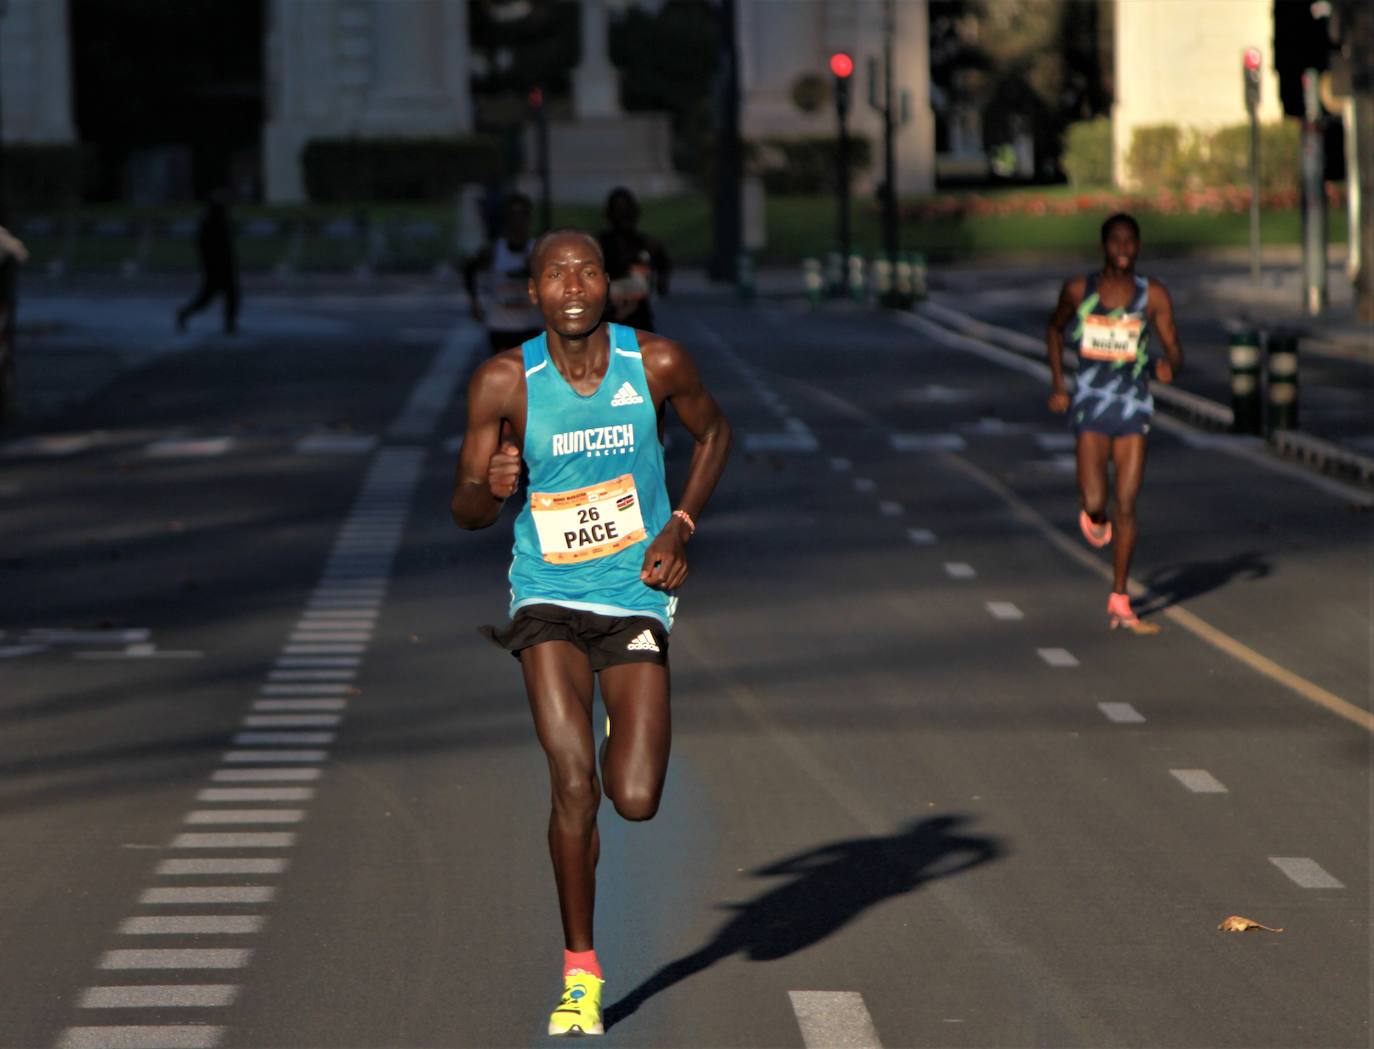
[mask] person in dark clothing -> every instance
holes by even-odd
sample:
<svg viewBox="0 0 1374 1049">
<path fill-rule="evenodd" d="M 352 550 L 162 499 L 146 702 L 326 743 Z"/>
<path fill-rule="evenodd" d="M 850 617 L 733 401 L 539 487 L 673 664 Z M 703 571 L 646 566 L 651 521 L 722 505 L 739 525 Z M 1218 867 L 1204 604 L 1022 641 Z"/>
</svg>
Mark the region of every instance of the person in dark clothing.
<svg viewBox="0 0 1374 1049">
<path fill-rule="evenodd" d="M 639 207 L 635 196 L 627 187 L 617 187 L 608 194 L 606 210 L 609 227 L 597 236 L 604 257 L 606 273 L 611 283 L 606 320 L 647 331 L 654 331 L 651 294 L 668 295 L 671 262 L 661 242 L 637 229 Z"/>
<path fill-rule="evenodd" d="M 227 192 L 221 189 L 211 194 L 199 225 L 197 244 L 201 270 L 201 286 L 196 296 L 177 311 L 176 322 L 179 331 L 185 331 L 189 318 L 209 305 L 217 294 L 224 296 L 224 330 L 227 335 L 236 332 L 239 303 L 239 286 L 231 223 L 227 202 Z"/>
</svg>

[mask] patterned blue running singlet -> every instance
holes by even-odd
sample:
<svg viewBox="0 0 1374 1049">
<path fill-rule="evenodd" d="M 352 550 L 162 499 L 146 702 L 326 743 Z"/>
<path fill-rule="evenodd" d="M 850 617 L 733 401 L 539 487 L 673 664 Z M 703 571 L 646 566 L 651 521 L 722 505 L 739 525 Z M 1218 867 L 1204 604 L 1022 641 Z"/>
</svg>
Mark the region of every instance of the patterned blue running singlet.
<svg viewBox="0 0 1374 1049">
<path fill-rule="evenodd" d="M 1086 278 L 1085 296 L 1078 309 L 1070 344 L 1079 357 L 1076 387 L 1069 414 L 1072 428 L 1077 432 L 1090 431 L 1119 437 L 1147 433 L 1153 413 L 1153 400 L 1149 390 L 1148 353 L 1150 334 L 1147 313 L 1148 279 L 1135 276 L 1136 292 L 1127 307 L 1108 310 L 1101 307 L 1097 272 Z"/>
</svg>

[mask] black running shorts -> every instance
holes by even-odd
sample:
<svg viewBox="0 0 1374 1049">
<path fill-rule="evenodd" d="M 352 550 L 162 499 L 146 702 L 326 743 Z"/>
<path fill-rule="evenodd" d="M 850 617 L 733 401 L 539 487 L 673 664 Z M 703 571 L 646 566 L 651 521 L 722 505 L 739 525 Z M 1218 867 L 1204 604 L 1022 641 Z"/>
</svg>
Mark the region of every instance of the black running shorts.
<svg viewBox="0 0 1374 1049">
<path fill-rule="evenodd" d="M 615 617 L 551 604 L 535 604 L 520 608 L 508 626 L 499 630 L 490 626 L 481 628 L 483 634 L 518 658 L 522 650 L 546 641 L 568 641 L 587 655 L 593 672 L 612 666 L 643 662 L 667 665 L 668 631 L 658 619 L 650 616 Z"/>
</svg>

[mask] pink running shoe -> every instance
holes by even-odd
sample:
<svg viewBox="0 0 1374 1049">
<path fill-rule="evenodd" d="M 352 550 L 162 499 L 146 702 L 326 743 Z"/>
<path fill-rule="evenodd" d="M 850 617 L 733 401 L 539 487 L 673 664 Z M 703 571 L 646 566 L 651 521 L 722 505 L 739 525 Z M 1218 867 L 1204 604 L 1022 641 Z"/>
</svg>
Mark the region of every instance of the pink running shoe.
<svg viewBox="0 0 1374 1049">
<path fill-rule="evenodd" d="M 1157 624 L 1143 622 L 1134 614 L 1128 594 L 1113 592 L 1109 597 L 1107 608 L 1110 629 L 1124 628 L 1139 635 L 1157 635 L 1161 629 Z"/>
<path fill-rule="evenodd" d="M 1109 544 L 1112 538 L 1112 526 L 1109 520 L 1099 524 L 1093 521 L 1086 512 L 1081 510 L 1079 517 L 1080 530 L 1088 543 L 1095 548 L 1102 548 Z"/>
</svg>

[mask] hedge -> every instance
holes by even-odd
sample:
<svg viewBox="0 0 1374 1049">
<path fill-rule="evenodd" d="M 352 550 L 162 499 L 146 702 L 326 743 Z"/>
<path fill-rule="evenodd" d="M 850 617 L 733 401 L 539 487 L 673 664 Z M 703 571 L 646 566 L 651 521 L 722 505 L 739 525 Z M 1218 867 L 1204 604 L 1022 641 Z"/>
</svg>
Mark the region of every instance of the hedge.
<svg viewBox="0 0 1374 1049">
<path fill-rule="evenodd" d="M 753 162 L 758 168 L 767 193 L 781 195 L 831 193 L 838 189 L 839 139 L 832 137 L 809 137 L 805 138 L 772 138 L 760 140 L 751 151 Z M 851 173 L 867 170 L 871 162 L 871 148 L 868 139 L 860 136 L 852 136 L 849 141 L 849 168 Z"/>
<path fill-rule="evenodd" d="M 427 139 L 314 139 L 307 144 L 302 160 L 308 197 L 316 203 L 372 201 L 449 201 L 463 184 L 495 182 L 507 174 L 498 142 L 482 135 L 459 138 Z"/>
<path fill-rule="evenodd" d="M 1070 124 L 1066 130 L 1064 151 L 1061 160 L 1061 168 L 1068 177 L 1070 184 L 1076 188 L 1110 186 L 1112 182 L 1112 155 L 1111 122 L 1107 117 Z"/>
<path fill-rule="evenodd" d="M 1127 155 L 1127 163 L 1136 182 L 1147 187 L 1177 190 L 1196 190 L 1208 187 L 1249 184 L 1249 124 L 1239 124 L 1206 131 L 1179 128 L 1175 125 L 1142 126 L 1135 129 Z M 1262 191 L 1275 192 L 1294 187 L 1298 182 L 1300 159 L 1300 127 L 1295 120 L 1260 125 L 1260 183 Z"/>
</svg>

